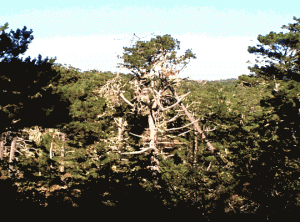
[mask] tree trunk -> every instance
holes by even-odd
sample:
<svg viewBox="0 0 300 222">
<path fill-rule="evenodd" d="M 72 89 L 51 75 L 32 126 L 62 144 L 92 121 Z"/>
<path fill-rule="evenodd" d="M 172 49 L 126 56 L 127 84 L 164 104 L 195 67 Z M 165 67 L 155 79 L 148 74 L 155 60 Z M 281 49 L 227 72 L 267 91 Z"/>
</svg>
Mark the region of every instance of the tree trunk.
<svg viewBox="0 0 300 222">
<path fill-rule="evenodd" d="M 156 145 L 156 127 L 153 118 L 151 114 L 148 114 L 149 131 L 150 141 L 150 149 L 151 147 L 154 151 L 153 154 L 155 155 L 151 157 L 151 162 L 152 162 L 154 166 L 152 168 L 153 170 L 157 170 L 159 173 L 159 161 L 157 157 L 159 153 L 157 148 Z"/>
<path fill-rule="evenodd" d="M 198 145 L 198 141 L 196 129 L 194 127 L 194 143 L 193 158 L 193 167 L 195 168 L 197 163 L 197 159 Z"/>
<path fill-rule="evenodd" d="M 61 152 L 61 159 L 62 157 L 61 163 L 60 172 L 64 172 L 64 159 L 63 161 L 65 154 L 65 146 L 64 148 L 65 144 L 65 135 L 63 132 L 62 136 L 63 144 Z"/>
<path fill-rule="evenodd" d="M 16 143 L 17 138 L 18 137 L 14 136 L 12 141 L 11 143 L 10 156 L 9 161 L 10 165 L 9 167 L 10 171 L 12 171 L 14 169 L 12 163 L 14 159 L 15 155 Z M 10 172 L 10 177 L 11 175 L 11 174 Z"/>
<path fill-rule="evenodd" d="M 1 133 L 0 142 L 0 160 L 3 160 L 3 146 L 4 142 L 3 144 L 3 138 Z"/>
<path fill-rule="evenodd" d="M 123 125 L 123 121 L 121 120 L 124 120 L 120 117 L 119 119 L 118 117 L 118 142 L 121 142 L 123 139 L 123 135 L 125 128 Z"/>
<path fill-rule="evenodd" d="M 50 154 L 50 159 L 52 159 L 53 155 L 52 151 L 53 153 L 53 141 L 51 141 L 50 149 L 49 156 Z M 50 168 L 54 168 L 52 166 L 52 162 L 50 165 Z"/>
</svg>

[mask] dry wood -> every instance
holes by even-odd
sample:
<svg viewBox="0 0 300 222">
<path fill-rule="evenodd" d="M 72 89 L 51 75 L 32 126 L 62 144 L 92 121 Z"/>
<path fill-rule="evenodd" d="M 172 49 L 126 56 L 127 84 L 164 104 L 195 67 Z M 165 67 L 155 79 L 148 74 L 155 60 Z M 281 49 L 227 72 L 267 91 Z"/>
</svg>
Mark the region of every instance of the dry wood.
<svg viewBox="0 0 300 222">
<path fill-rule="evenodd" d="M 161 150 L 171 147 L 171 144 L 182 144 L 165 141 L 157 141 L 158 137 L 163 138 L 171 131 L 178 131 L 189 127 L 193 125 L 195 130 L 200 134 L 208 146 L 211 152 L 214 152 L 214 148 L 211 143 L 207 140 L 203 130 L 202 131 L 198 124 L 199 119 L 194 119 L 188 110 L 183 104 L 184 99 L 189 95 L 190 92 L 178 97 L 175 87 L 180 85 L 182 80 L 178 77 L 179 71 L 172 68 L 172 64 L 168 63 L 166 56 L 172 55 L 164 49 L 161 53 L 153 57 L 151 63 L 151 68 L 148 70 L 133 67 L 129 64 L 121 65 L 119 70 L 116 74 L 115 78 L 107 82 L 108 83 L 99 90 L 100 96 L 104 96 L 112 109 L 115 106 L 121 102 L 128 104 L 131 108 L 131 113 L 136 112 L 148 118 L 148 127 L 144 133 L 139 135 L 129 132 L 133 136 L 141 138 L 143 143 L 142 150 L 130 152 L 118 152 L 123 155 L 141 154 L 151 150 L 152 152 L 151 160 L 152 166 L 148 167 L 158 171 L 159 171 L 159 161 L 158 156 L 161 155 L 165 158 L 172 156 Z M 129 81 L 131 88 L 134 92 L 134 99 L 130 101 L 125 98 L 122 90 L 124 86 L 119 73 L 122 68 L 129 68 L 135 76 L 134 80 Z M 167 124 L 174 121 L 186 115 L 190 122 L 182 127 L 171 128 L 167 129 Z M 118 135 L 115 137 L 119 144 L 129 145 L 123 137 L 125 131 L 122 127 L 120 121 L 124 121 L 119 118 L 118 129 Z M 176 110 L 177 114 L 168 120 L 166 112 L 178 106 L 182 109 Z M 193 129 L 190 129 L 176 136 L 177 138 L 191 131 Z M 194 163 L 196 159 L 195 156 L 197 152 L 197 148 L 194 148 Z M 117 148 L 116 144 L 108 144 L 108 146 Z M 156 67 L 161 67 L 160 71 L 156 71 Z M 162 144 L 166 144 L 165 148 Z"/>
<path fill-rule="evenodd" d="M 14 168 L 12 164 L 13 160 L 14 160 L 15 154 L 16 144 L 17 138 L 18 137 L 14 136 L 11 144 L 10 155 L 9 161 L 10 165 L 9 167 L 10 171 L 10 172 L 14 170 Z M 11 172 L 10 175 L 11 177 Z"/>
<path fill-rule="evenodd" d="M 1 135 L 0 142 L 0 160 L 3 160 L 3 142 L 2 137 Z"/>
<path fill-rule="evenodd" d="M 140 154 L 146 152 L 148 150 L 154 149 L 151 147 L 148 148 L 142 149 L 141 151 L 137 151 L 131 152 L 122 153 L 120 154 L 127 155 L 136 154 Z"/>
<path fill-rule="evenodd" d="M 61 159 L 62 157 L 61 163 L 60 172 L 64 172 L 64 164 L 65 150 L 65 136 L 66 136 L 64 132 L 62 135 L 63 146 L 62 144 L 61 151 Z"/>
<path fill-rule="evenodd" d="M 202 137 L 202 138 L 206 143 L 212 153 L 214 153 L 215 148 L 213 146 L 207 139 L 204 133 L 199 126 L 195 120 L 187 109 L 181 101 L 180 104 L 180 105 L 182 109 L 185 113 L 186 115 L 193 124 L 195 128 L 199 133 Z M 175 90 L 174 92 L 175 98 L 178 99 L 179 99 L 179 97 L 176 92 Z"/>
</svg>

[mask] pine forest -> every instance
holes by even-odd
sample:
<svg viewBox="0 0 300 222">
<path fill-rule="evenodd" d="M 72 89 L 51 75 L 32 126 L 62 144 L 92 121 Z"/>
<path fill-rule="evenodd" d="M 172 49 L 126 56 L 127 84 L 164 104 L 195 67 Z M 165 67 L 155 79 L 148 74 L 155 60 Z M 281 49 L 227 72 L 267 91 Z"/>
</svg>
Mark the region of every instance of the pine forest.
<svg viewBox="0 0 300 222">
<path fill-rule="evenodd" d="M 286 32 L 258 35 L 257 40 L 261 43 L 254 47 L 248 47 L 248 52 L 257 56 L 257 64 L 248 67 L 250 75 L 241 74 L 237 79 L 211 81 L 180 78 L 179 74 L 196 55 L 188 48 L 182 56 L 176 56 L 181 43 L 170 35 L 156 36 L 149 41 L 138 41 L 131 47 L 125 47 L 118 73 L 104 72 L 95 70 L 82 72 L 73 67 L 55 63 L 56 58 L 20 58 L 33 40 L 33 31 L 26 28 L 8 32 L 8 22 L 0 28 L 0 188 L 1 198 L 0 209 L 32 209 L 67 211 L 79 211 L 83 209 L 97 216 L 100 221 L 104 214 L 112 218 L 125 219 L 130 218 L 164 220 L 224 221 L 227 217 L 244 221 L 257 218 L 263 221 L 294 216 L 300 209 L 300 150 L 298 146 L 300 134 L 300 20 L 294 17 L 295 23 L 281 26 Z M 130 70 L 130 74 L 121 73 L 125 69 Z"/>
</svg>

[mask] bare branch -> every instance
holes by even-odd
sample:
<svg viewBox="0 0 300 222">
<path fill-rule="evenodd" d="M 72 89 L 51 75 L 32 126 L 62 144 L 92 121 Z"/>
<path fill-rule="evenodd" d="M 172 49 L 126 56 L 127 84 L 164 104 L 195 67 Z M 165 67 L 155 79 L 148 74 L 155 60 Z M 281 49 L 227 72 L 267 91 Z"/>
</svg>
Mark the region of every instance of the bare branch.
<svg viewBox="0 0 300 222">
<path fill-rule="evenodd" d="M 178 135 L 179 136 L 181 136 L 193 130 L 194 129 L 191 129 Z"/>
<path fill-rule="evenodd" d="M 179 143 L 175 142 L 177 143 L 173 142 L 157 142 L 155 143 L 162 144 L 176 144 L 174 145 L 179 144 L 185 144 L 183 143 L 177 142 Z"/>
<path fill-rule="evenodd" d="M 207 171 L 209 171 L 211 167 L 211 161 L 207 169 Z"/>
<path fill-rule="evenodd" d="M 131 134 L 137 137 L 143 138 L 143 136 L 131 133 L 130 131 L 129 134 Z"/>
<path fill-rule="evenodd" d="M 184 98 L 189 94 L 191 93 L 189 91 L 188 93 L 178 98 L 180 99 L 175 98 L 178 100 L 177 101 L 175 104 L 174 104 L 168 107 L 162 107 L 162 106 L 159 102 L 159 105 L 163 112 L 164 111 L 168 110 L 176 106 L 180 103 L 181 103 Z"/>
<path fill-rule="evenodd" d="M 185 107 L 188 108 L 194 104 L 195 103 L 199 103 L 200 105 L 200 102 L 191 101 L 193 102 L 189 104 Z"/>
<path fill-rule="evenodd" d="M 167 129 L 166 130 L 166 131 L 170 131 L 182 129 L 187 127 L 195 123 L 196 122 L 197 122 L 201 119 L 197 119 L 199 120 L 196 120 L 182 127 Z"/>
<path fill-rule="evenodd" d="M 119 93 L 119 95 L 123 100 L 125 102 L 132 107 L 134 107 L 134 106 L 131 102 L 126 99 L 122 93 Z"/>
<path fill-rule="evenodd" d="M 96 117 L 98 118 L 101 118 L 106 115 L 106 112 L 102 113 L 104 114 L 100 114 Z"/>
<path fill-rule="evenodd" d="M 165 156 L 165 158 L 168 158 L 174 156 L 174 154 L 172 154 L 168 156 Z"/>
<path fill-rule="evenodd" d="M 235 213 L 237 212 L 235 210 L 230 203 L 228 203 L 231 208 L 232 208 Z"/>
<path fill-rule="evenodd" d="M 124 155 L 138 154 L 144 153 L 144 152 L 148 150 L 153 149 L 152 147 L 148 147 L 150 148 L 146 148 L 140 151 L 131 152 L 125 153 L 120 153 Z"/>
<path fill-rule="evenodd" d="M 179 136 L 166 135 L 166 137 L 173 138 L 175 138 Z"/>
<path fill-rule="evenodd" d="M 167 123 L 177 120 L 179 117 L 185 115 L 183 114 L 177 114 L 176 116 L 165 122 Z"/>
<path fill-rule="evenodd" d="M 213 129 L 208 128 L 210 127 L 205 127 L 207 128 L 203 129 L 203 131 L 208 132 L 214 131 L 216 128 L 216 127 Z"/>
<path fill-rule="evenodd" d="M 211 143 L 207 140 L 205 135 L 204 133 L 191 115 L 189 111 L 187 109 L 181 101 L 180 105 L 183 110 L 191 122 L 193 122 L 193 124 L 196 130 L 201 134 L 202 138 L 206 143 L 212 153 L 213 153 L 215 149 Z M 178 98 L 179 100 L 179 97 L 176 92 L 175 90 L 174 92 L 175 98 Z"/>
</svg>

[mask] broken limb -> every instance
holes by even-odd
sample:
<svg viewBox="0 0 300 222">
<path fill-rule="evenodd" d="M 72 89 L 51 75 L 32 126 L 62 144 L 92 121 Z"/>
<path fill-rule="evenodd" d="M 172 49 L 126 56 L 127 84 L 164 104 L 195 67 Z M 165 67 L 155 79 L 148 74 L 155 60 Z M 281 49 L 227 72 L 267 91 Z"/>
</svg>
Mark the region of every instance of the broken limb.
<svg viewBox="0 0 300 222">
<path fill-rule="evenodd" d="M 189 119 L 193 124 L 195 128 L 200 134 L 202 137 L 202 138 L 206 143 L 209 148 L 209 149 L 213 154 L 215 149 L 213 146 L 206 138 L 205 134 L 204 133 L 199 126 L 195 120 L 187 109 L 181 101 L 180 104 L 180 105 L 182 109 Z M 173 92 L 174 94 L 176 99 L 178 100 L 180 99 L 175 90 Z"/>
<path fill-rule="evenodd" d="M 131 133 L 131 132 L 128 133 L 137 137 L 143 138 L 143 136 Z"/>
<path fill-rule="evenodd" d="M 134 107 L 134 106 L 131 102 L 126 99 L 122 93 L 119 93 L 119 95 L 122 99 L 122 100 L 132 107 Z"/>
<path fill-rule="evenodd" d="M 121 154 L 126 155 L 135 154 L 139 154 L 143 153 L 148 150 L 155 149 L 151 147 L 148 148 L 142 149 L 141 151 L 137 151 L 125 153 L 121 153 Z"/>
<path fill-rule="evenodd" d="M 193 129 L 189 130 L 178 135 L 176 136 L 181 136 L 191 131 L 193 131 L 191 130 Z"/>
</svg>

